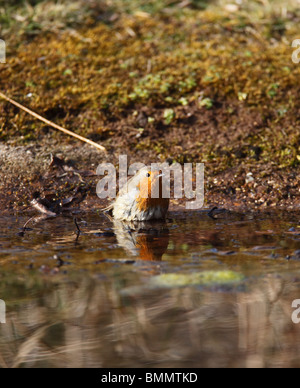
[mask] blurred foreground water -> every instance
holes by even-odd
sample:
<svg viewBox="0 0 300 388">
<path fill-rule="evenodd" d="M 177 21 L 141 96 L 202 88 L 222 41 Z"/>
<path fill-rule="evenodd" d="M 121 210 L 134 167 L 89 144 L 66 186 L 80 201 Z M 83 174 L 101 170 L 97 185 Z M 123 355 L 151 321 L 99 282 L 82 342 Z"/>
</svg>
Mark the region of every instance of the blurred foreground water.
<svg viewBox="0 0 300 388">
<path fill-rule="evenodd" d="M 90 214 L 76 215 L 82 233 L 78 236 L 73 217 L 60 217 L 30 224 L 30 230 L 20 233 L 27 218 L 13 216 L 0 218 L 0 298 L 6 302 L 6 324 L 0 324 L 0 367 L 300 367 L 300 326 L 292 322 L 292 301 L 300 298 L 300 240 L 299 213 L 280 213 L 255 215 L 219 214 L 215 220 L 201 212 L 190 214 L 173 212 L 166 224 L 143 224 L 138 226 L 112 222 L 102 215 Z"/>
</svg>

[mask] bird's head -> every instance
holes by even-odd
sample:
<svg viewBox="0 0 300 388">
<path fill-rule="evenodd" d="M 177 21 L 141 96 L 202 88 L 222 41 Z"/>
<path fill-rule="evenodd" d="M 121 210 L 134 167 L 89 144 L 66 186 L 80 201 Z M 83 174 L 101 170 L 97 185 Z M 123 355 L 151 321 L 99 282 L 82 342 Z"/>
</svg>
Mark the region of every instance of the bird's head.
<svg viewBox="0 0 300 388">
<path fill-rule="evenodd" d="M 140 210 L 146 210 L 150 207 L 160 207 L 164 208 L 168 207 L 169 203 L 169 198 L 163 198 L 162 191 L 162 179 L 163 175 L 161 171 L 157 170 L 153 170 L 149 167 L 145 167 L 140 170 L 136 175 L 136 180 L 134 180 L 135 187 L 138 193 L 136 198 L 138 206 Z"/>
</svg>

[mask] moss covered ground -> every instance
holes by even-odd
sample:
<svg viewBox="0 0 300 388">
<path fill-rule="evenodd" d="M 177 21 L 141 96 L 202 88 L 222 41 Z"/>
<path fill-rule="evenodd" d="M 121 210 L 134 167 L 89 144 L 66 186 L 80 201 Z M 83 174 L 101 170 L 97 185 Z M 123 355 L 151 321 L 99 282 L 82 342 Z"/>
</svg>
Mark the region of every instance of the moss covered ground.
<svg viewBox="0 0 300 388">
<path fill-rule="evenodd" d="M 300 163 L 299 98 L 300 65 L 292 62 L 292 42 L 299 38 L 300 5 L 298 1 L 285 0 L 239 1 L 169 0 L 63 1 L 16 0 L 9 2 L 0 1 L 0 38 L 5 39 L 7 46 L 7 64 L 1 64 L 0 88 L 2 92 L 54 122 L 104 145 L 109 152 L 105 159 L 115 162 L 119 154 L 127 153 L 133 161 L 149 162 L 153 161 L 204 162 L 206 166 L 207 203 L 235 207 L 246 206 L 264 208 L 282 206 L 299 209 L 299 167 Z M 49 147 L 49 152 L 59 144 L 62 157 L 69 158 L 63 149 L 75 143 L 6 102 L 0 102 L 0 142 L 13 147 L 38 147 Z M 42 181 L 37 173 L 29 177 L 25 172 L 17 179 L 38 182 Z M 91 157 L 79 158 L 80 167 L 91 167 Z M 11 177 L 0 182 L 2 188 L 16 184 Z M 11 202 L 11 207 L 26 203 L 20 199 Z M 93 163 L 100 162 L 105 156 L 93 157 Z"/>
</svg>

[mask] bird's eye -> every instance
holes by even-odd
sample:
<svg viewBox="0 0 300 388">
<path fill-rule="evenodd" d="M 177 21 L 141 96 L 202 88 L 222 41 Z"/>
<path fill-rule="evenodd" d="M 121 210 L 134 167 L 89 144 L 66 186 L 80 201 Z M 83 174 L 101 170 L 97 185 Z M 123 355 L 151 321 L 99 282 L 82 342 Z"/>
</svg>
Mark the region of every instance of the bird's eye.
<svg viewBox="0 0 300 388">
<path fill-rule="evenodd" d="M 148 178 L 150 178 L 151 174 L 149 173 L 147 173 L 146 176 Z"/>
</svg>

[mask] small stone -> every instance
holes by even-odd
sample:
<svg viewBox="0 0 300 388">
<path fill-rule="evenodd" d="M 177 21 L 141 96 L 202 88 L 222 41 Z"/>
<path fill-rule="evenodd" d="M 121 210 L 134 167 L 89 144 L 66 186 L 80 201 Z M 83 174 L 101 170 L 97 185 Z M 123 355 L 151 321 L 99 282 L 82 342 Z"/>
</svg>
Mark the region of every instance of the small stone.
<svg viewBox="0 0 300 388">
<path fill-rule="evenodd" d="M 254 182 L 255 178 L 254 180 L 253 173 L 249 172 L 251 173 L 247 173 L 245 181 L 247 185 L 248 184 Z"/>
<path fill-rule="evenodd" d="M 240 9 L 239 8 L 237 4 L 229 4 L 225 5 L 225 10 L 232 13 L 236 12 Z"/>
</svg>

